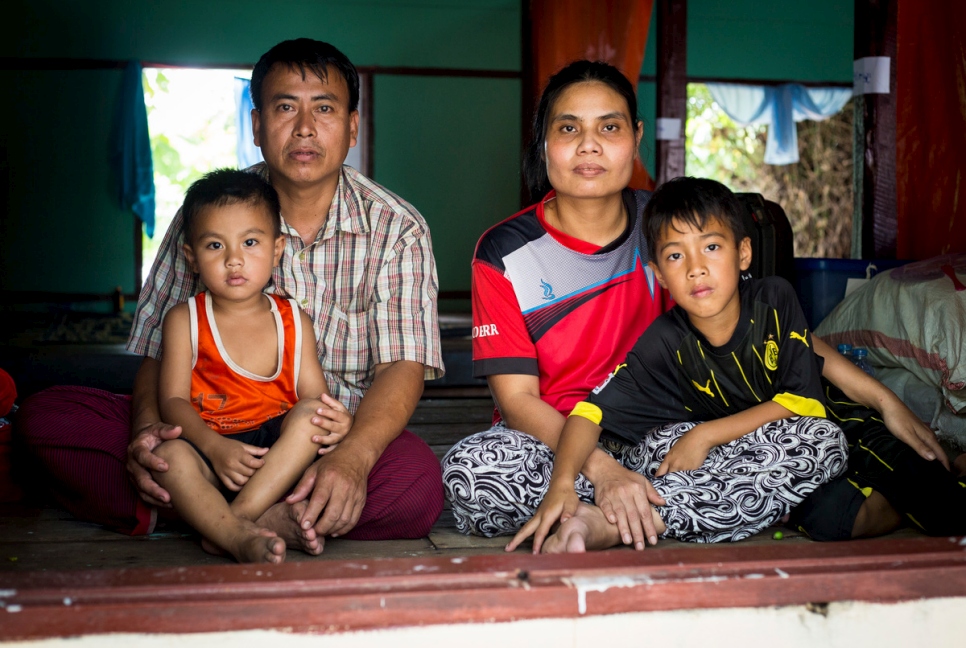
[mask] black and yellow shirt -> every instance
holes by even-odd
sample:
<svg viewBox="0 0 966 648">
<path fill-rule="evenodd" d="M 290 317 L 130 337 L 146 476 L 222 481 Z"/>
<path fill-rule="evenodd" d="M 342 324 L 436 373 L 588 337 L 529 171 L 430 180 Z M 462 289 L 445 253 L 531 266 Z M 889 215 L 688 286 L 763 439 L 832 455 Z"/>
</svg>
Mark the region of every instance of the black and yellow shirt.
<svg viewBox="0 0 966 648">
<path fill-rule="evenodd" d="M 702 334 L 692 326 L 684 310 L 678 305 L 654 321 L 610 377 L 574 408 L 571 414 L 585 417 L 603 428 L 602 437 L 637 445 L 651 428 L 673 422 L 712 420 L 732 415 L 769 400 L 776 401 L 797 415 L 825 417 L 826 413 L 821 376 L 822 358 L 814 353 L 811 334 L 793 288 L 783 278 L 769 277 L 758 280 L 746 280 L 740 284 L 741 314 L 735 331 L 728 343 L 720 347 L 711 346 Z"/>
</svg>

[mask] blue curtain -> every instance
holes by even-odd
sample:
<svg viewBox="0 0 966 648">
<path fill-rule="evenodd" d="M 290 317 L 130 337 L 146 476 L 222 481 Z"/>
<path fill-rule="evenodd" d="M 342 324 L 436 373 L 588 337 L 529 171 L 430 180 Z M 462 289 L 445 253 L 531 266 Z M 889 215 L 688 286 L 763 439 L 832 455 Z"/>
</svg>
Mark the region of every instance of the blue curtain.
<svg viewBox="0 0 966 648">
<path fill-rule="evenodd" d="M 852 96 L 851 88 L 809 88 L 796 84 L 788 84 L 776 86 L 752 86 L 733 84 L 709 83 L 707 87 L 717 104 L 739 125 L 769 124 L 764 161 L 769 164 L 780 165 L 797 163 L 799 159 L 796 122 L 808 119 L 821 121 L 839 112 Z"/>
<path fill-rule="evenodd" d="M 251 123 L 251 112 L 254 108 L 250 93 L 250 80 L 236 77 L 234 81 L 234 88 L 236 112 L 238 126 L 237 131 L 237 164 L 239 169 L 244 169 L 264 160 L 263 159 L 260 149 L 254 145 Z"/>
<path fill-rule="evenodd" d="M 111 150 L 111 163 L 118 185 L 118 197 L 121 208 L 133 211 L 145 225 L 147 236 L 153 238 L 155 222 L 155 193 L 152 156 L 142 81 L 142 69 L 138 62 L 130 61 L 124 70 Z"/>
</svg>

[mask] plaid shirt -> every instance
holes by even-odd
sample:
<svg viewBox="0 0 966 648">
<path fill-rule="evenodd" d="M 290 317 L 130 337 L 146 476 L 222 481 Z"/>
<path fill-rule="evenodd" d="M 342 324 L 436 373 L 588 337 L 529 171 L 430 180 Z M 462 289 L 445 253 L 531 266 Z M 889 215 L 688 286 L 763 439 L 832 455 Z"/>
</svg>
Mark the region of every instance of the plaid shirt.
<svg viewBox="0 0 966 648">
<path fill-rule="evenodd" d="M 415 208 L 350 167 L 344 166 L 326 222 L 312 243 L 306 246 L 296 230 L 282 220 L 285 248 L 267 291 L 295 299 L 314 321 L 318 353 L 331 392 L 354 413 L 373 379 L 375 365 L 404 359 L 426 364 L 425 379 L 442 377 L 443 371 L 436 302 L 438 285 L 428 226 Z M 161 358 L 161 322 L 168 309 L 205 289 L 188 266 L 183 251 L 182 215 L 180 209 L 165 235 L 150 274 L 142 288 L 127 349 L 137 354 Z M 262 163 L 249 169 L 268 180 L 268 168 Z"/>
</svg>

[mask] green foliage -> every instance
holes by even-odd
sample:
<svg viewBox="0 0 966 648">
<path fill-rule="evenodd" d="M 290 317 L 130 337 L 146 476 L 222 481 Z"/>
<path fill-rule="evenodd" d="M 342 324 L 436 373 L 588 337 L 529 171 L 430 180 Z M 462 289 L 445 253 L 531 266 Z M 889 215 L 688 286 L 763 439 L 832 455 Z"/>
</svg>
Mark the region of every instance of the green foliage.
<svg viewBox="0 0 966 648">
<path fill-rule="evenodd" d="M 154 168 L 156 193 L 156 223 L 154 240 L 144 237 L 142 242 L 143 260 L 142 273 L 146 276 L 163 235 L 178 209 L 189 186 L 207 172 L 220 167 L 236 166 L 235 120 L 231 80 L 236 72 L 213 70 L 209 71 L 149 68 L 144 71 L 143 82 Z"/>
<path fill-rule="evenodd" d="M 716 104 L 704 84 L 688 84 L 688 115 L 686 129 L 686 167 L 688 175 L 715 179 L 737 192 L 759 193 L 782 206 L 791 222 L 795 238 L 795 255 L 801 257 L 848 257 L 851 251 L 852 201 L 852 107 L 850 102 L 836 115 L 825 121 L 804 121 L 797 124 L 800 162 L 792 165 L 768 165 L 763 162 L 768 126 L 739 126 Z"/>
<path fill-rule="evenodd" d="M 736 182 L 743 183 L 753 182 L 763 164 L 764 142 L 767 130 L 765 126 L 739 126 L 715 103 L 705 84 L 688 84 L 688 109 L 686 129 L 686 166 L 689 175 L 712 178 L 733 188 Z"/>
</svg>

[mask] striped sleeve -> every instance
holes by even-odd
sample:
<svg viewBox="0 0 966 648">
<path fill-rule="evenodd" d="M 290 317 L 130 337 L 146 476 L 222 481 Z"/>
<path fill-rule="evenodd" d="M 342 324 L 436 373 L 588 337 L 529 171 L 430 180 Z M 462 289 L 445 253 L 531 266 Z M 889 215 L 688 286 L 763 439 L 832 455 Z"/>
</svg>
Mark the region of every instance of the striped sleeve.
<svg viewBox="0 0 966 648">
<path fill-rule="evenodd" d="M 399 225 L 397 237 L 377 278 L 373 307 L 369 313 L 371 347 L 375 364 L 404 360 L 418 362 L 425 365 L 425 379 L 429 380 L 441 377 L 444 373 L 442 358 L 437 309 L 438 282 L 429 230 L 419 217 L 397 215 L 393 222 Z"/>
</svg>

